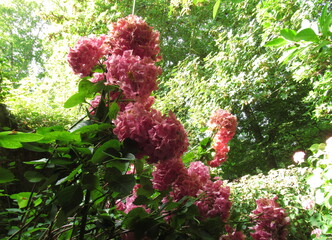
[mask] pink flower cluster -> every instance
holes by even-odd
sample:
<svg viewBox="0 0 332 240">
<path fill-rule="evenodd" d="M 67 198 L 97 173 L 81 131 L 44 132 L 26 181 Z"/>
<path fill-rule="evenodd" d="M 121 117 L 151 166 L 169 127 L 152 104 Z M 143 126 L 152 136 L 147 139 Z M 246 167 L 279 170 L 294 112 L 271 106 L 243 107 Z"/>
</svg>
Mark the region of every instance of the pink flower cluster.
<svg viewBox="0 0 332 240">
<path fill-rule="evenodd" d="M 161 73 L 161 68 L 156 66 L 153 61 L 149 58 L 143 58 L 143 59 L 136 55 L 134 55 L 132 50 L 123 51 L 123 55 L 114 55 L 110 56 L 106 62 L 106 64 L 108 71 L 106 75 L 107 80 L 107 84 L 112 85 L 119 85 L 127 99 L 132 99 L 138 101 L 144 102 L 150 95 L 152 91 L 157 89 L 157 78 Z"/>
<path fill-rule="evenodd" d="M 215 134 L 214 140 L 213 147 L 215 151 L 215 155 L 213 160 L 207 163 L 212 167 L 218 167 L 221 163 L 225 162 L 227 158 L 227 154 L 229 150 L 228 146 L 228 142 L 232 139 L 235 133 L 237 125 L 237 118 L 228 111 L 226 110 L 219 109 L 212 115 L 208 124 L 211 130 L 217 131 L 216 136 Z"/>
<path fill-rule="evenodd" d="M 128 213 L 135 208 L 140 207 L 144 208 L 147 212 L 151 211 L 143 205 L 135 205 L 134 202 L 136 200 L 137 196 L 137 190 L 141 187 L 138 183 L 137 185 L 135 185 L 133 189 L 132 194 L 131 196 L 126 197 L 125 202 L 123 202 L 119 200 L 116 203 L 116 207 L 117 209 L 126 213 Z"/>
<path fill-rule="evenodd" d="M 90 75 L 93 67 L 98 64 L 98 61 L 105 55 L 106 51 L 104 44 L 105 39 L 107 35 L 102 35 L 99 37 L 94 36 L 88 37 L 82 37 L 77 43 L 74 48 L 70 48 L 68 56 L 68 61 L 74 72 L 76 74 L 80 75 L 80 77 L 84 77 Z"/>
<path fill-rule="evenodd" d="M 133 54 L 138 56 L 142 58 L 147 57 L 151 58 L 152 60 L 157 61 L 162 58 L 158 55 L 160 51 L 159 42 L 159 32 L 155 31 L 141 18 L 134 15 L 130 15 L 125 18 L 119 19 L 116 23 L 112 23 L 109 27 L 110 31 L 107 43 L 110 47 L 109 48 L 109 53 L 112 54 L 121 55 L 127 50 L 133 50 Z"/>
<path fill-rule="evenodd" d="M 112 23 L 109 27 L 111 31 L 106 35 L 86 37 L 81 38 L 74 47 L 70 49 L 68 56 L 68 61 L 74 72 L 81 77 L 92 76 L 91 81 L 94 83 L 103 82 L 107 85 L 118 85 L 122 91 L 125 99 L 128 101 L 139 101 L 143 103 L 148 99 L 152 92 L 157 89 L 157 78 L 162 72 L 161 68 L 156 66 L 155 62 L 161 59 L 159 55 L 160 50 L 159 45 L 159 32 L 156 31 L 140 18 L 134 15 L 129 15 L 128 17 L 120 19 L 116 23 Z M 93 73 L 93 68 L 99 63 L 101 69 L 106 68 L 105 73 Z M 116 101 L 112 98 L 111 101 Z M 95 100 L 92 105 L 96 103 Z"/>
<path fill-rule="evenodd" d="M 246 238 L 246 237 L 241 231 L 237 231 L 232 228 L 228 225 L 225 226 L 227 233 L 227 235 L 223 235 L 218 239 L 221 240 L 245 240 Z"/>
<path fill-rule="evenodd" d="M 284 209 L 280 207 L 276 201 L 277 197 L 271 199 L 267 199 L 263 198 L 256 201 L 257 207 L 250 216 L 253 221 L 257 224 L 252 228 L 254 231 L 251 235 L 254 240 L 286 240 L 288 231 L 287 230 L 287 225 L 289 225 L 290 221 Z"/>
<path fill-rule="evenodd" d="M 198 199 L 195 204 L 198 208 L 202 217 L 205 218 L 218 216 L 224 221 L 226 221 L 230 212 L 231 202 L 229 201 L 230 191 L 229 187 L 223 186 L 223 182 L 219 180 L 213 182 L 210 178 L 209 168 L 199 161 L 191 163 L 188 169 L 185 167 L 180 159 L 172 159 L 174 160 L 159 163 L 156 167 L 156 169 L 153 173 L 153 185 L 155 189 L 162 190 L 170 190 L 170 197 L 172 197 L 174 201 L 178 201 L 184 197 L 187 196 L 197 197 Z"/>
<path fill-rule="evenodd" d="M 181 123 L 176 118 L 172 112 L 167 116 L 163 115 L 158 111 L 154 109 L 150 109 L 149 106 L 144 105 L 141 103 L 137 102 L 128 104 L 123 112 L 120 112 L 114 122 L 115 125 L 114 132 L 121 141 L 128 138 L 137 142 L 142 153 L 142 155 L 146 155 L 150 158 L 146 159 L 148 163 L 156 163 L 159 161 L 164 161 L 180 157 L 187 149 L 189 144 L 188 142 L 187 135 Z"/>
</svg>

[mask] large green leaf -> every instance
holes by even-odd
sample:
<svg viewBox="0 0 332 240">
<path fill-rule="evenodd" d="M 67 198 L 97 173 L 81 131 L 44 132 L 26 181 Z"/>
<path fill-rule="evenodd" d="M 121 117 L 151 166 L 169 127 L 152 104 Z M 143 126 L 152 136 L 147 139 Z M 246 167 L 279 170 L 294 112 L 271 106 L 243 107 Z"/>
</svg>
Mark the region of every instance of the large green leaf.
<svg viewBox="0 0 332 240">
<path fill-rule="evenodd" d="M 114 192 L 118 192 L 119 193 L 123 196 L 127 196 L 128 195 L 132 192 L 133 188 L 135 185 L 136 181 L 134 175 L 130 174 L 126 175 L 122 175 L 117 177 L 111 181 L 109 183 L 110 187 Z"/>
<path fill-rule="evenodd" d="M 66 108 L 70 108 L 85 102 L 85 95 L 83 93 L 79 92 L 80 93 L 76 93 L 69 98 L 64 104 L 65 109 Z"/>
<path fill-rule="evenodd" d="M 292 41 L 296 41 L 296 32 L 294 30 L 288 29 L 283 29 L 283 31 L 282 29 L 280 33 L 281 35 L 281 36 L 288 40 Z"/>
<path fill-rule="evenodd" d="M 215 4 L 214 3 L 213 12 L 213 18 L 214 20 L 216 16 L 219 8 L 220 6 L 221 0 L 217 0 Z"/>
<path fill-rule="evenodd" d="M 118 104 L 116 102 L 112 102 L 109 108 L 109 114 L 108 114 L 110 119 L 112 120 L 115 119 L 120 109 Z"/>
<path fill-rule="evenodd" d="M 5 183 L 13 181 L 15 178 L 14 174 L 9 170 L 4 168 L 2 168 L 0 167 L 0 184 L 3 183 Z"/>
<path fill-rule="evenodd" d="M 33 197 L 37 194 L 36 193 L 26 192 L 21 192 L 19 193 L 10 195 L 10 198 L 16 200 L 19 206 L 19 208 L 25 208 L 27 205 L 29 201 L 30 196 L 31 197 Z"/>
<path fill-rule="evenodd" d="M 319 40 L 318 36 L 316 34 L 313 29 L 309 28 L 305 28 L 307 29 L 304 29 L 297 33 L 295 38 L 296 38 L 297 41 L 301 40 L 313 42 L 318 42 Z"/>
<path fill-rule="evenodd" d="M 83 191 L 80 185 L 72 185 L 74 186 L 69 186 L 63 189 L 59 192 L 57 194 L 57 200 L 59 204 L 67 214 L 71 212 L 78 206 L 79 206 L 83 199 Z"/>
<path fill-rule="evenodd" d="M 10 149 L 14 149 L 22 147 L 22 142 L 35 142 L 40 140 L 43 139 L 43 136 L 39 134 L 31 133 L 14 132 L 10 131 L 5 131 L 7 132 L 0 132 L 0 147 L 8 148 Z"/>
<path fill-rule="evenodd" d="M 34 183 L 39 182 L 44 179 L 44 177 L 41 173 L 34 171 L 27 171 L 24 173 L 24 177 L 30 182 Z"/>
<path fill-rule="evenodd" d="M 287 44 L 287 42 L 284 38 L 280 37 L 278 38 L 276 38 L 266 43 L 265 46 L 270 47 L 280 47 L 286 44 Z"/>
<path fill-rule="evenodd" d="M 120 152 L 121 144 L 118 140 L 114 139 L 112 139 L 106 142 L 96 150 L 91 160 L 94 163 L 98 163 L 102 161 L 108 157 L 110 156 L 104 152 L 109 149 L 113 149 Z"/>
</svg>

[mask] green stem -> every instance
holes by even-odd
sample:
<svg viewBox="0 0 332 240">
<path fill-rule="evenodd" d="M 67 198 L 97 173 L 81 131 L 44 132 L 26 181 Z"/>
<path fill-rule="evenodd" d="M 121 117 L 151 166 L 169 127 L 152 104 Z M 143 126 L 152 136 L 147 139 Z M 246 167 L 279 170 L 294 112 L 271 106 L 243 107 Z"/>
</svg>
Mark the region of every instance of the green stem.
<svg viewBox="0 0 332 240">
<path fill-rule="evenodd" d="M 133 0 L 133 6 L 132 11 L 132 15 L 134 15 L 135 11 L 136 0 Z"/>
<path fill-rule="evenodd" d="M 84 240 L 85 230 L 87 220 L 88 210 L 90 206 L 89 207 L 90 196 L 90 192 L 91 194 L 90 190 L 87 190 L 87 192 L 85 198 L 83 213 L 82 220 L 80 228 L 79 240 Z"/>
</svg>

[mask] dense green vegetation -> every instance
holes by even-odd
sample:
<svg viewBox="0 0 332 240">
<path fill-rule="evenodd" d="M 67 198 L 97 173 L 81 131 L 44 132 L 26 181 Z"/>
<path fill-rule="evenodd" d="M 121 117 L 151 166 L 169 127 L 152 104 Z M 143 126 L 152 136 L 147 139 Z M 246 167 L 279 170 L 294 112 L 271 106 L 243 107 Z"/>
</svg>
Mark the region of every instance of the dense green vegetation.
<svg viewBox="0 0 332 240">
<path fill-rule="evenodd" d="M 216 0 L 156 0 L 83 0 L 12 0 L 0 4 L 0 162 L 0 238 L 8 239 L 91 239 L 95 237 L 124 239 L 134 232 L 137 239 L 148 237 L 155 239 L 217 239 L 226 233 L 226 223 L 236 230 L 241 231 L 250 239 L 254 224 L 252 217 L 257 199 L 278 197 L 277 201 L 290 219 L 287 239 L 329 239 L 332 233 L 331 204 L 331 143 L 324 141 L 332 136 L 331 58 L 332 54 L 332 5 L 323 0 L 304 1 L 298 0 Z M 154 63 L 164 71 L 158 79 L 158 89 L 151 94 L 156 98 L 153 107 L 166 114 L 171 110 L 187 131 L 190 145 L 182 159 L 187 169 L 191 162 L 201 161 L 206 165 L 214 154 L 211 131 L 206 128 L 209 118 L 216 109 L 226 109 L 237 117 L 237 130 L 229 145 L 227 161 L 217 168 L 211 168 L 211 176 L 222 178 L 231 189 L 232 208 L 226 222 L 213 218 L 202 219 L 197 203 L 202 196 L 187 195 L 181 200 L 174 198 L 166 203 L 163 198 L 175 192 L 154 189 L 153 181 L 155 168 L 145 162 L 144 158 L 135 157 L 137 145 L 130 141 L 121 142 L 113 132 L 115 119 L 121 114 L 121 97 L 109 100 L 111 92 L 122 93 L 117 87 L 92 84 L 89 76 L 82 79 L 73 73 L 67 61 L 67 54 L 82 36 L 109 34 L 109 24 L 132 13 L 141 17 L 160 34 L 160 49 L 162 61 Z M 134 196 L 136 205 L 145 206 L 124 214 L 115 204 Z M 95 116 L 89 113 L 90 101 L 97 91 L 103 98 Z M 305 151 L 307 160 L 299 167 L 293 165 L 293 154 L 298 151 Z M 93 71 L 98 73 L 110 70 L 98 65 Z M 312 233 L 316 229 L 323 231 L 321 237 Z M 168 220 L 163 218 L 164 211 L 174 219 Z M 134 164 L 137 173 L 130 172 L 130 164 Z M 141 184 L 141 190 L 132 190 L 135 184 Z"/>
</svg>

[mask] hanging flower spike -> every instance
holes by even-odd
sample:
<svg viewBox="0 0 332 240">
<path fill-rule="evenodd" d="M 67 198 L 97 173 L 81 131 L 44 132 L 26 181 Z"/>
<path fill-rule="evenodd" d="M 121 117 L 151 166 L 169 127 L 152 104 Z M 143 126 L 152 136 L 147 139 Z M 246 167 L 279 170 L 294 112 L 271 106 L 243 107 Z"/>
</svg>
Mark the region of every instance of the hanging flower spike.
<svg viewBox="0 0 332 240">
<path fill-rule="evenodd" d="M 212 115 L 208 123 L 209 128 L 213 131 L 217 130 L 219 133 L 219 135 L 222 135 L 225 143 L 232 139 L 236 131 L 237 125 L 237 118 L 228 111 L 227 110 L 219 109 Z M 220 136 L 219 139 L 221 139 Z"/>
<path fill-rule="evenodd" d="M 70 50 L 67 58 L 69 63 L 73 70 L 73 72 L 81 77 L 85 77 L 90 75 L 93 67 L 97 65 L 99 60 L 105 55 L 106 51 L 105 47 L 104 42 L 106 35 L 102 35 L 99 37 L 93 36 L 80 38 L 74 48 L 70 48 Z"/>
<path fill-rule="evenodd" d="M 209 128 L 213 131 L 217 131 L 217 132 L 213 140 L 212 146 L 215 151 L 215 155 L 213 160 L 207 163 L 212 167 L 217 167 L 227 160 L 227 154 L 229 150 L 228 143 L 233 137 L 235 133 L 237 125 L 237 118 L 228 111 L 226 110 L 219 109 L 212 115 L 208 123 Z"/>
<path fill-rule="evenodd" d="M 107 77 L 107 84 L 112 85 L 119 85 L 127 99 L 132 99 L 136 101 L 145 102 L 147 98 L 151 95 L 152 91 L 157 90 L 157 77 L 161 75 L 162 71 L 160 67 L 155 66 L 154 62 L 149 58 L 142 59 L 138 56 L 133 55 L 133 50 L 128 50 L 123 52 L 123 55 L 114 55 L 110 56 L 106 62 L 107 70 L 106 79 Z"/>
<path fill-rule="evenodd" d="M 133 50 L 133 54 L 141 57 L 142 58 L 146 57 L 150 58 L 154 61 L 158 61 L 161 60 L 161 56 L 158 55 L 160 51 L 159 42 L 159 32 L 154 30 L 141 18 L 134 15 L 130 15 L 126 17 L 121 19 L 119 19 L 116 23 L 112 23 L 109 27 L 110 32 L 108 38 L 107 43 L 110 47 L 109 54 L 122 55 L 124 51 L 129 50 Z"/>
</svg>

